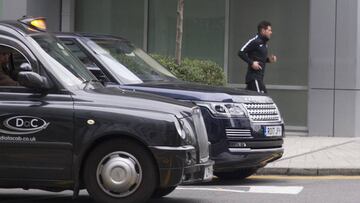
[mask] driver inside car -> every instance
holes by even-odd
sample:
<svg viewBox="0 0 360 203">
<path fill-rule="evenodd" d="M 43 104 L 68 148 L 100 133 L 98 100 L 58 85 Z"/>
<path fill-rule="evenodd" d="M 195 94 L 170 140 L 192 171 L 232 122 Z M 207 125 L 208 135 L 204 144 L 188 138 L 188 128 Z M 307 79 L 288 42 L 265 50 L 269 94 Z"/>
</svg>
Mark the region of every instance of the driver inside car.
<svg viewBox="0 0 360 203">
<path fill-rule="evenodd" d="M 11 62 L 11 52 L 7 52 L 3 50 L 0 49 L 0 86 L 17 86 L 18 84 L 19 83 L 15 81 L 15 79 L 10 76 L 13 69 L 13 66 Z"/>
</svg>

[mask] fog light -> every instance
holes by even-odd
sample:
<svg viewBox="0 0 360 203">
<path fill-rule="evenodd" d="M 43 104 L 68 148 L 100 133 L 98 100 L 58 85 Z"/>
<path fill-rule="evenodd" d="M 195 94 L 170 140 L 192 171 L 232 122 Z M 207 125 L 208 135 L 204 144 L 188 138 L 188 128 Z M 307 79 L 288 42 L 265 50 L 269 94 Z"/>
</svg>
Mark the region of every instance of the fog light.
<svg viewBox="0 0 360 203">
<path fill-rule="evenodd" d="M 247 144 L 244 142 L 229 142 L 229 147 L 232 148 L 247 148 Z"/>
</svg>

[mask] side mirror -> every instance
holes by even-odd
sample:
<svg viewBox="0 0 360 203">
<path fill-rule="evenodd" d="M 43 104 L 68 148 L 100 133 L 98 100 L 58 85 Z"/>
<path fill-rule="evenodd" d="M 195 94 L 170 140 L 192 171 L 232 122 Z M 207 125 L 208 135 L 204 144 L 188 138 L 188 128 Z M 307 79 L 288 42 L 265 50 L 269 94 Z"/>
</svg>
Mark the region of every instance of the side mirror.
<svg viewBox="0 0 360 203">
<path fill-rule="evenodd" d="M 48 78 L 43 77 L 38 74 L 34 72 L 28 71 L 22 71 L 18 73 L 18 80 L 19 84 L 28 88 L 36 90 L 46 90 L 51 88 L 51 86 L 47 79 Z"/>
</svg>

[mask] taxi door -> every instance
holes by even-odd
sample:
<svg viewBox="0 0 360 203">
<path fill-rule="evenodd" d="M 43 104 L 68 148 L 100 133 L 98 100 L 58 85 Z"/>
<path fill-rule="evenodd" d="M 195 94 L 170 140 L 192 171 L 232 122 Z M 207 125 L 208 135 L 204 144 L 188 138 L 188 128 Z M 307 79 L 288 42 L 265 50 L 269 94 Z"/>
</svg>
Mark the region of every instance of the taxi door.
<svg viewBox="0 0 360 203">
<path fill-rule="evenodd" d="M 33 71 L 47 78 L 46 72 L 27 47 L 19 41 L 6 36 L 0 35 L 0 161 L 0 179 L 43 180 L 69 180 L 71 177 L 71 172 L 73 156 L 73 136 L 74 128 L 73 121 L 74 117 L 73 102 L 72 97 L 65 90 L 55 90 L 45 93 L 37 92 L 19 85 L 16 79 L 16 70 L 22 65 L 29 64 Z"/>
</svg>

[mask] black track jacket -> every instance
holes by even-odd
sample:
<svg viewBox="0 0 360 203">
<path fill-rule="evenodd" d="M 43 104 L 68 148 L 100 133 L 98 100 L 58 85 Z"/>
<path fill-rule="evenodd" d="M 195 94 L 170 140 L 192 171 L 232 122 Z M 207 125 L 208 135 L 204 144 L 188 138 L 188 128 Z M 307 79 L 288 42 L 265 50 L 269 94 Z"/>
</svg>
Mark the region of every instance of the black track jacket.
<svg viewBox="0 0 360 203">
<path fill-rule="evenodd" d="M 248 65 L 248 70 L 246 76 L 246 83 L 247 83 L 253 80 L 263 80 L 266 65 L 269 61 L 268 56 L 268 48 L 267 41 L 270 40 L 266 37 L 259 34 L 257 34 L 254 38 L 250 39 L 239 51 L 238 53 L 239 57 L 245 61 Z M 251 66 L 253 62 L 254 61 L 258 61 L 260 65 L 263 68 L 260 70 L 254 70 Z"/>
</svg>

